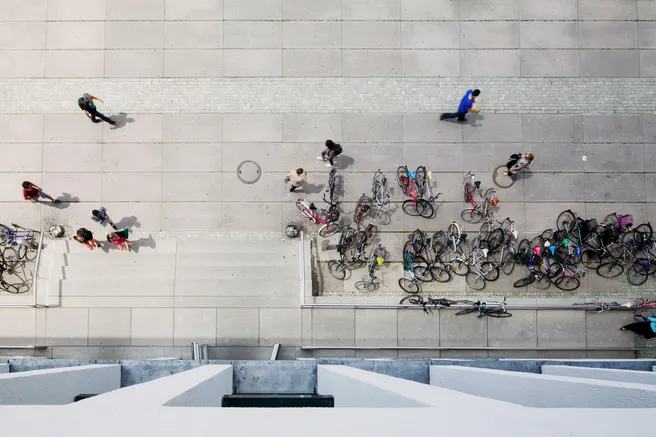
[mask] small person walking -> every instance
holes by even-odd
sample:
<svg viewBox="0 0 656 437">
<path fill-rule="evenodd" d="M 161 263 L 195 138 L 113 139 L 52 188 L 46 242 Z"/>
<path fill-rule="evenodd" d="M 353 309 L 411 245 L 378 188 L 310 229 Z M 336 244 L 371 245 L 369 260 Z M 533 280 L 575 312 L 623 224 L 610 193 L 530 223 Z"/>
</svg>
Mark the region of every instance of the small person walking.
<svg viewBox="0 0 656 437">
<path fill-rule="evenodd" d="M 636 319 L 641 320 L 624 326 L 619 329 L 622 331 L 626 331 L 626 330 L 634 332 L 635 334 L 642 335 L 646 339 L 650 339 L 656 337 L 656 317 L 652 316 L 650 317 L 646 317 L 641 315 L 636 315 Z"/>
<path fill-rule="evenodd" d="M 25 200 L 29 200 L 33 202 L 38 202 L 40 198 L 46 198 L 53 202 L 58 204 L 59 200 L 53 198 L 49 195 L 44 192 L 40 187 L 28 181 L 24 181 L 22 184 L 23 192 L 23 196 Z"/>
<path fill-rule="evenodd" d="M 118 230 L 118 228 L 108 215 L 105 207 L 101 207 L 92 211 L 91 219 L 101 225 L 103 225 L 106 223 L 110 225 L 114 230 Z"/>
<path fill-rule="evenodd" d="M 101 247 L 101 243 L 96 240 L 93 236 L 92 232 L 85 228 L 81 228 L 77 230 L 74 239 L 85 246 L 90 250 L 92 250 L 96 247 Z"/>
<path fill-rule="evenodd" d="M 477 96 L 480 95 L 480 90 L 476 89 L 472 90 L 470 88 L 462 99 L 458 108 L 457 112 L 453 113 L 443 113 L 439 116 L 441 121 L 445 119 L 456 118 L 461 122 L 467 121 L 465 117 L 468 112 L 478 113 L 481 111 L 477 109 L 473 109 L 473 105 L 475 102 Z"/>
<path fill-rule="evenodd" d="M 128 239 L 129 235 L 129 231 L 127 228 L 123 230 L 118 232 L 110 232 L 107 236 L 107 240 L 115 245 L 118 249 L 124 251 L 124 250 L 131 251 L 131 243 Z"/>
<path fill-rule="evenodd" d="M 320 153 L 322 154 L 315 159 L 327 162 L 326 167 L 334 167 L 334 158 L 342 153 L 342 149 L 341 145 L 336 143 L 331 140 L 327 140 L 325 143 L 325 149 Z"/>
<path fill-rule="evenodd" d="M 99 98 L 84 92 L 83 96 L 78 99 L 78 104 L 80 108 L 85 112 L 85 114 L 92 122 L 97 123 L 104 121 L 111 125 L 115 125 L 117 123 L 111 119 L 98 111 L 95 104 L 95 100 L 103 103 L 105 102 Z"/>
<path fill-rule="evenodd" d="M 291 185 L 289 192 L 294 192 L 295 190 L 303 185 L 303 183 L 307 181 L 307 174 L 302 167 L 290 172 L 285 179 L 285 184 L 290 183 Z"/>
</svg>

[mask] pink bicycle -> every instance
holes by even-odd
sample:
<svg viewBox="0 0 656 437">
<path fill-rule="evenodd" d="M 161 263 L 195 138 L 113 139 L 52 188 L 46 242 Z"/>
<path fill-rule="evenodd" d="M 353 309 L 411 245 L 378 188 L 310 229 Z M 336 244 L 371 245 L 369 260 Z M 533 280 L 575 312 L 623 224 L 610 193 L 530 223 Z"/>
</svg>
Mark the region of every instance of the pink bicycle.
<svg viewBox="0 0 656 437">
<path fill-rule="evenodd" d="M 321 237 L 327 237 L 341 231 L 341 224 L 338 222 L 340 214 L 336 203 L 330 203 L 328 210 L 323 210 L 319 211 L 313 203 L 309 203 L 304 199 L 297 199 L 296 205 L 300 213 L 310 219 L 312 222 L 322 224 L 318 232 Z"/>
</svg>

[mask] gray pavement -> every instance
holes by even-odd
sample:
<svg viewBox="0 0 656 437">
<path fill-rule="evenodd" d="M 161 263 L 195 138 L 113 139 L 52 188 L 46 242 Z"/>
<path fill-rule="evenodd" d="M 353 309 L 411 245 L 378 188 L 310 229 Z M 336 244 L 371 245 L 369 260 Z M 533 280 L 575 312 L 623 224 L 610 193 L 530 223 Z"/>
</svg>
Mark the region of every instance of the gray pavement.
<svg viewBox="0 0 656 437">
<path fill-rule="evenodd" d="M 600 218 L 613 211 L 633 214 L 637 222 L 656 221 L 654 154 L 656 150 L 656 7 L 652 0 L 371 0 L 32 0 L 4 0 L 0 13 L 0 154 L 0 221 L 37 226 L 43 221 L 90 227 L 89 210 L 103 203 L 115 220 L 139 233 L 170 241 L 180 232 L 278 232 L 287 222 L 301 220 L 282 180 L 291 169 L 302 165 L 309 173 L 308 198 L 319 201 L 328 170 L 314 159 L 327 137 L 342 143 L 345 151 L 337 166 L 343 178 L 343 209 L 348 217 L 359 195 L 370 190 L 372 172 L 380 168 L 391 177 L 399 164 L 425 165 L 435 173 L 435 189 L 445 194 L 435 218 L 429 221 L 414 219 L 397 210 L 381 237 L 397 262 L 404 235 L 419 226 L 428 231 L 445 228 L 464 208 L 460 195 L 462 172 L 475 171 L 485 186 L 491 186 L 491 171 L 512 153 L 531 150 L 538 157 L 530 175 L 500 194 L 499 218 L 511 216 L 524 236 L 554 226 L 559 211 L 570 207 L 583 216 Z M 26 320 L 25 338 L 56 339 L 55 356 L 144 356 L 150 354 L 183 354 L 173 335 L 177 311 L 188 321 L 196 316 L 188 308 L 213 309 L 218 325 L 219 311 L 240 306 L 177 301 L 150 305 L 153 311 L 167 308 L 166 342 L 127 343 L 125 311 L 121 315 L 123 330 L 107 334 L 123 340 L 106 348 L 97 345 L 85 327 L 99 308 L 98 322 L 105 327 L 110 313 L 100 304 L 39 310 L 2 309 L 5 320 Z M 310 343 L 402 345 L 424 322 L 395 312 L 353 315 L 352 324 L 327 310 L 309 310 L 319 321 L 305 314 L 294 335 Z M 620 321 L 612 317 L 532 312 L 517 315 L 518 342 L 555 345 L 594 344 L 592 333 L 614 333 Z M 654 296 L 653 282 L 637 290 L 621 281 L 602 281 L 591 275 L 575 296 L 531 290 L 514 291 L 508 277 L 491 287 L 484 297 L 505 295 L 532 300 Z M 455 327 L 446 314 L 437 324 L 441 345 L 462 344 L 484 337 L 490 346 L 506 340 L 492 321 Z M 479 114 L 463 125 L 438 121 L 437 112 L 454 109 L 465 90 L 480 87 Z M 398 290 L 389 287 L 374 296 L 358 296 L 350 283 L 323 283 L 316 299 L 397 301 Z M 75 101 L 85 91 L 105 99 L 99 110 L 118 119 L 118 128 L 88 123 Z M 19 182 L 29 179 L 66 200 L 60 209 L 23 202 Z M 262 166 L 262 178 L 254 185 L 243 185 L 236 177 L 236 165 L 250 158 Z M 270 352 L 257 329 L 257 337 L 229 352 L 241 356 L 264 357 Z M 441 289 L 428 287 L 425 292 L 476 296 L 456 280 Z M 391 263 L 384 284 L 393 285 L 400 274 L 399 265 Z M 435 344 L 436 332 L 421 327 L 423 345 Z M 211 329 L 210 343 L 232 335 Z M 286 356 L 301 356 L 300 341 L 289 348 Z M 553 325 L 578 324 L 551 336 Z M 71 316 L 73 328 L 56 331 Z M 391 198 L 397 205 L 403 198 L 395 189 Z M 341 325 L 342 333 L 329 329 L 331 323 Z M 206 323 L 198 339 L 208 339 Z"/>
</svg>

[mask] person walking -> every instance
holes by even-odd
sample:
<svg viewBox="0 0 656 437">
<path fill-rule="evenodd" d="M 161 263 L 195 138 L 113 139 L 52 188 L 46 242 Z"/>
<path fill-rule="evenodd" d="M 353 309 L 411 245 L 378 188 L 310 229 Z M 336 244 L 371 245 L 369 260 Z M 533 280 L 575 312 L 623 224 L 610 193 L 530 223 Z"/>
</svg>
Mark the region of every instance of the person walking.
<svg viewBox="0 0 656 437">
<path fill-rule="evenodd" d="M 480 95 L 480 90 L 476 89 L 472 90 L 470 88 L 462 99 L 458 108 L 457 112 L 453 113 L 443 113 L 439 116 L 441 121 L 445 119 L 456 118 L 461 122 L 467 121 L 465 117 L 468 112 L 478 113 L 481 111 L 477 109 L 473 109 L 473 105 L 475 102 L 477 96 Z"/>
<path fill-rule="evenodd" d="M 77 230 L 74 239 L 85 246 L 90 250 L 92 250 L 96 247 L 101 247 L 101 243 L 96 240 L 93 236 L 92 232 L 85 228 L 81 228 Z"/>
<path fill-rule="evenodd" d="M 624 326 L 619 329 L 622 331 L 631 331 L 639 335 L 642 335 L 646 339 L 650 339 L 656 337 L 656 317 L 653 316 L 647 317 L 640 315 L 636 315 L 635 317 L 638 321 Z"/>
<path fill-rule="evenodd" d="M 285 183 L 291 183 L 291 186 L 289 192 L 294 192 L 295 190 L 303 185 L 303 183 L 307 181 L 307 174 L 302 167 L 290 172 L 285 179 Z"/>
<path fill-rule="evenodd" d="M 97 123 L 104 121 L 111 125 L 115 125 L 117 123 L 115 121 L 101 113 L 97 109 L 95 103 L 96 100 L 104 104 L 104 101 L 98 98 L 87 93 L 84 93 L 83 96 L 78 99 L 78 104 L 81 109 L 85 112 L 85 114 L 92 122 Z"/>
<path fill-rule="evenodd" d="M 530 169 L 533 163 L 534 159 L 534 155 L 530 152 L 525 154 L 517 154 L 511 155 L 511 160 L 507 164 L 507 171 L 503 173 L 508 176 L 512 176 L 521 171 L 526 169 Z"/>
<path fill-rule="evenodd" d="M 101 225 L 103 225 L 106 223 L 110 225 L 114 230 L 118 230 L 118 228 L 108 215 L 105 207 L 99 207 L 101 208 L 92 210 L 91 219 Z"/>
<path fill-rule="evenodd" d="M 342 153 L 342 149 L 341 145 L 336 143 L 331 140 L 327 140 L 325 143 L 325 149 L 320 153 L 322 154 L 315 159 L 320 160 L 327 162 L 326 167 L 334 167 L 334 158 Z"/>
<path fill-rule="evenodd" d="M 49 195 L 44 192 L 40 187 L 28 181 L 24 181 L 22 184 L 23 192 L 23 196 L 25 200 L 30 200 L 35 203 L 38 202 L 39 198 L 46 198 L 53 202 L 58 204 L 59 200 L 53 198 Z"/>
<path fill-rule="evenodd" d="M 107 236 L 107 240 L 112 243 L 120 250 L 127 250 L 127 251 L 131 250 L 131 244 L 128 239 L 129 235 L 129 231 L 127 228 L 123 230 L 118 232 L 110 232 Z"/>
</svg>

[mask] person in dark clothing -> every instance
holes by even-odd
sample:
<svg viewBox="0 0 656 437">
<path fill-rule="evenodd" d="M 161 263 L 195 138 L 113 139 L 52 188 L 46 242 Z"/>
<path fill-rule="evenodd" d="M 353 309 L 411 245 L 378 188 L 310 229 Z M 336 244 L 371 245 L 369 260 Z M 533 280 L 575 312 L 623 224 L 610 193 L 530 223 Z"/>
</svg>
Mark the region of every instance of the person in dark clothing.
<svg viewBox="0 0 656 437">
<path fill-rule="evenodd" d="M 631 331 L 639 335 L 643 335 L 645 339 L 650 339 L 656 337 L 656 317 L 645 317 L 641 315 L 637 315 L 635 319 L 641 320 L 624 326 L 619 329 L 622 331 Z"/>
<path fill-rule="evenodd" d="M 84 113 L 92 122 L 97 123 L 104 121 L 111 125 L 115 125 L 117 123 L 111 119 L 98 111 L 94 102 L 97 100 L 104 104 L 104 101 L 98 98 L 87 93 L 84 93 L 83 96 L 78 99 L 78 104 L 81 109 L 86 112 Z"/>
<path fill-rule="evenodd" d="M 85 246 L 92 251 L 96 247 L 101 247 L 101 244 L 93 236 L 92 232 L 85 228 L 81 228 L 77 230 L 74 239 Z"/>
<path fill-rule="evenodd" d="M 334 158 L 342 153 L 342 148 L 340 144 L 335 143 L 331 140 L 327 140 L 325 143 L 326 148 L 322 151 L 321 156 L 317 157 L 317 160 L 328 161 L 326 167 L 334 167 Z"/>
<path fill-rule="evenodd" d="M 92 210 L 91 219 L 100 224 L 103 225 L 106 223 L 110 225 L 114 230 L 118 230 L 118 228 L 111 219 L 107 213 L 106 207 L 99 207 L 101 208 Z"/>
<path fill-rule="evenodd" d="M 440 120 L 448 119 L 453 118 L 457 118 L 461 122 L 467 121 L 465 117 L 468 112 L 478 113 L 481 111 L 477 109 L 473 109 L 473 105 L 477 96 L 480 95 L 480 90 L 475 89 L 473 90 L 468 90 L 465 95 L 462 99 L 459 106 L 457 112 L 453 113 L 442 113 L 440 116 Z"/>
</svg>

